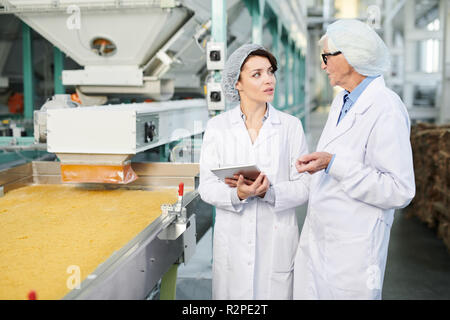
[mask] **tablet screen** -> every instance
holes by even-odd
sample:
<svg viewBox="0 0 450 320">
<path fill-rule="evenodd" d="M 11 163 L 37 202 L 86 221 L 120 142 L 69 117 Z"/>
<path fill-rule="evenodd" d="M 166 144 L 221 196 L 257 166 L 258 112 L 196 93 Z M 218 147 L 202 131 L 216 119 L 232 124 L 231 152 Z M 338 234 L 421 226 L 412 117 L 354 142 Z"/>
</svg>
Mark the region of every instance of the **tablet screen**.
<svg viewBox="0 0 450 320">
<path fill-rule="evenodd" d="M 229 178 L 233 178 L 234 173 L 235 174 L 241 174 L 247 179 L 252 180 L 256 180 L 261 171 L 259 169 L 256 165 L 245 165 L 241 166 L 232 166 L 213 169 L 211 170 L 219 179 L 224 180 L 228 177 Z"/>
</svg>

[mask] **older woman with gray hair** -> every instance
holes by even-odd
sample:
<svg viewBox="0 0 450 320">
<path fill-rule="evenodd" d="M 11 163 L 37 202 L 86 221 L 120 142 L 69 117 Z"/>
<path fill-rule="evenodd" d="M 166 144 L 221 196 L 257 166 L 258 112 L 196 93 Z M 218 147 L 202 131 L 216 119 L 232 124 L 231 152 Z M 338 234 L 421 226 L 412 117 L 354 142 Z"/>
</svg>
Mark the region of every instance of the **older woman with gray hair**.
<svg viewBox="0 0 450 320">
<path fill-rule="evenodd" d="M 410 120 L 405 106 L 397 95 L 386 87 L 382 74 L 389 68 L 389 53 L 384 43 L 372 28 L 358 20 L 339 20 L 329 26 L 319 43 L 323 48 L 321 68 L 327 73 L 331 86 L 339 86 L 344 88 L 333 100 L 327 121 L 317 146 L 317 152 L 299 157 L 296 166 L 299 173 L 307 172 L 312 175 L 307 215 L 303 228 L 295 262 L 294 299 L 381 299 L 383 281 L 391 227 L 394 217 L 394 210 L 406 206 L 416 194 L 410 140 Z"/>
<path fill-rule="evenodd" d="M 273 99 L 276 82 L 277 63 L 275 57 L 261 46 L 254 44 L 246 44 L 234 51 L 226 63 L 222 81 L 224 92 L 228 101 L 234 104 L 232 109 L 209 120 L 204 136 L 200 159 L 200 179 L 199 192 L 202 199 L 216 207 L 216 215 L 213 237 L 213 262 L 212 295 L 213 299 L 293 299 L 293 272 L 295 255 L 299 234 L 295 208 L 305 202 L 308 196 L 309 174 L 298 174 L 294 162 L 302 155 L 307 154 L 307 145 L 300 120 L 275 108 L 270 103 Z M 231 176 L 222 181 L 210 171 L 215 168 L 244 165 L 245 164 L 256 164 L 261 171 L 256 180 L 247 179 L 242 175 Z"/>
</svg>

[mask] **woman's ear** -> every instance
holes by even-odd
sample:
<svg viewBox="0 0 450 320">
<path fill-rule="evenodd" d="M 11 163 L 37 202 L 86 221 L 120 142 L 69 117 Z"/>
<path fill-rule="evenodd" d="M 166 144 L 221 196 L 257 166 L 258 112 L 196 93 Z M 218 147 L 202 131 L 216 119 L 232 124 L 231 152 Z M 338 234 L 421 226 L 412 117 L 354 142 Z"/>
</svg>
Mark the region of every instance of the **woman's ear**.
<svg viewBox="0 0 450 320">
<path fill-rule="evenodd" d="M 241 80 L 238 80 L 235 86 L 235 88 L 239 91 L 241 91 L 242 87 L 240 81 Z"/>
</svg>

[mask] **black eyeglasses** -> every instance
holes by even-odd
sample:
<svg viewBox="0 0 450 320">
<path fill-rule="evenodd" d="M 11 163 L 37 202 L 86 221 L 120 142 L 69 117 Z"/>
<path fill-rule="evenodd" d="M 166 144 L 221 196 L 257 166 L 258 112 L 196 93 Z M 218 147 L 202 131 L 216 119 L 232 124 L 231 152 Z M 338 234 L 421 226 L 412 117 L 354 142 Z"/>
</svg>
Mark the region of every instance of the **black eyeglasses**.
<svg viewBox="0 0 450 320">
<path fill-rule="evenodd" d="M 337 51 L 333 53 L 325 53 L 321 54 L 322 58 L 323 61 L 326 66 L 327 64 L 328 56 L 336 56 L 342 53 L 341 51 Z"/>
</svg>

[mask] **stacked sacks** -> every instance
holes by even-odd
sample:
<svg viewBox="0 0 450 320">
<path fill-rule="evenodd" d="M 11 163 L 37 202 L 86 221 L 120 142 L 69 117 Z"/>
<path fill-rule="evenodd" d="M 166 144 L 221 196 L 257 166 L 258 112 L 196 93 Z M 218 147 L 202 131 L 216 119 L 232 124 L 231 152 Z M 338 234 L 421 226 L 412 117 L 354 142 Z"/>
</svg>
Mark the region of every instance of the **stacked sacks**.
<svg viewBox="0 0 450 320">
<path fill-rule="evenodd" d="M 413 151 L 413 157 L 415 173 L 416 187 L 416 196 L 406 210 L 407 214 L 410 216 L 414 215 L 424 222 L 431 228 L 437 228 L 438 236 L 442 239 L 450 251 L 450 194 L 450 125 L 439 126 L 421 123 L 412 127 L 411 132 L 411 143 Z"/>
<path fill-rule="evenodd" d="M 450 248 L 450 128 L 446 128 L 440 135 L 438 144 L 439 148 L 436 181 L 435 187 L 441 196 L 440 201 L 435 203 L 434 207 L 438 222 L 438 236 L 443 239 L 447 247 Z"/>
</svg>

